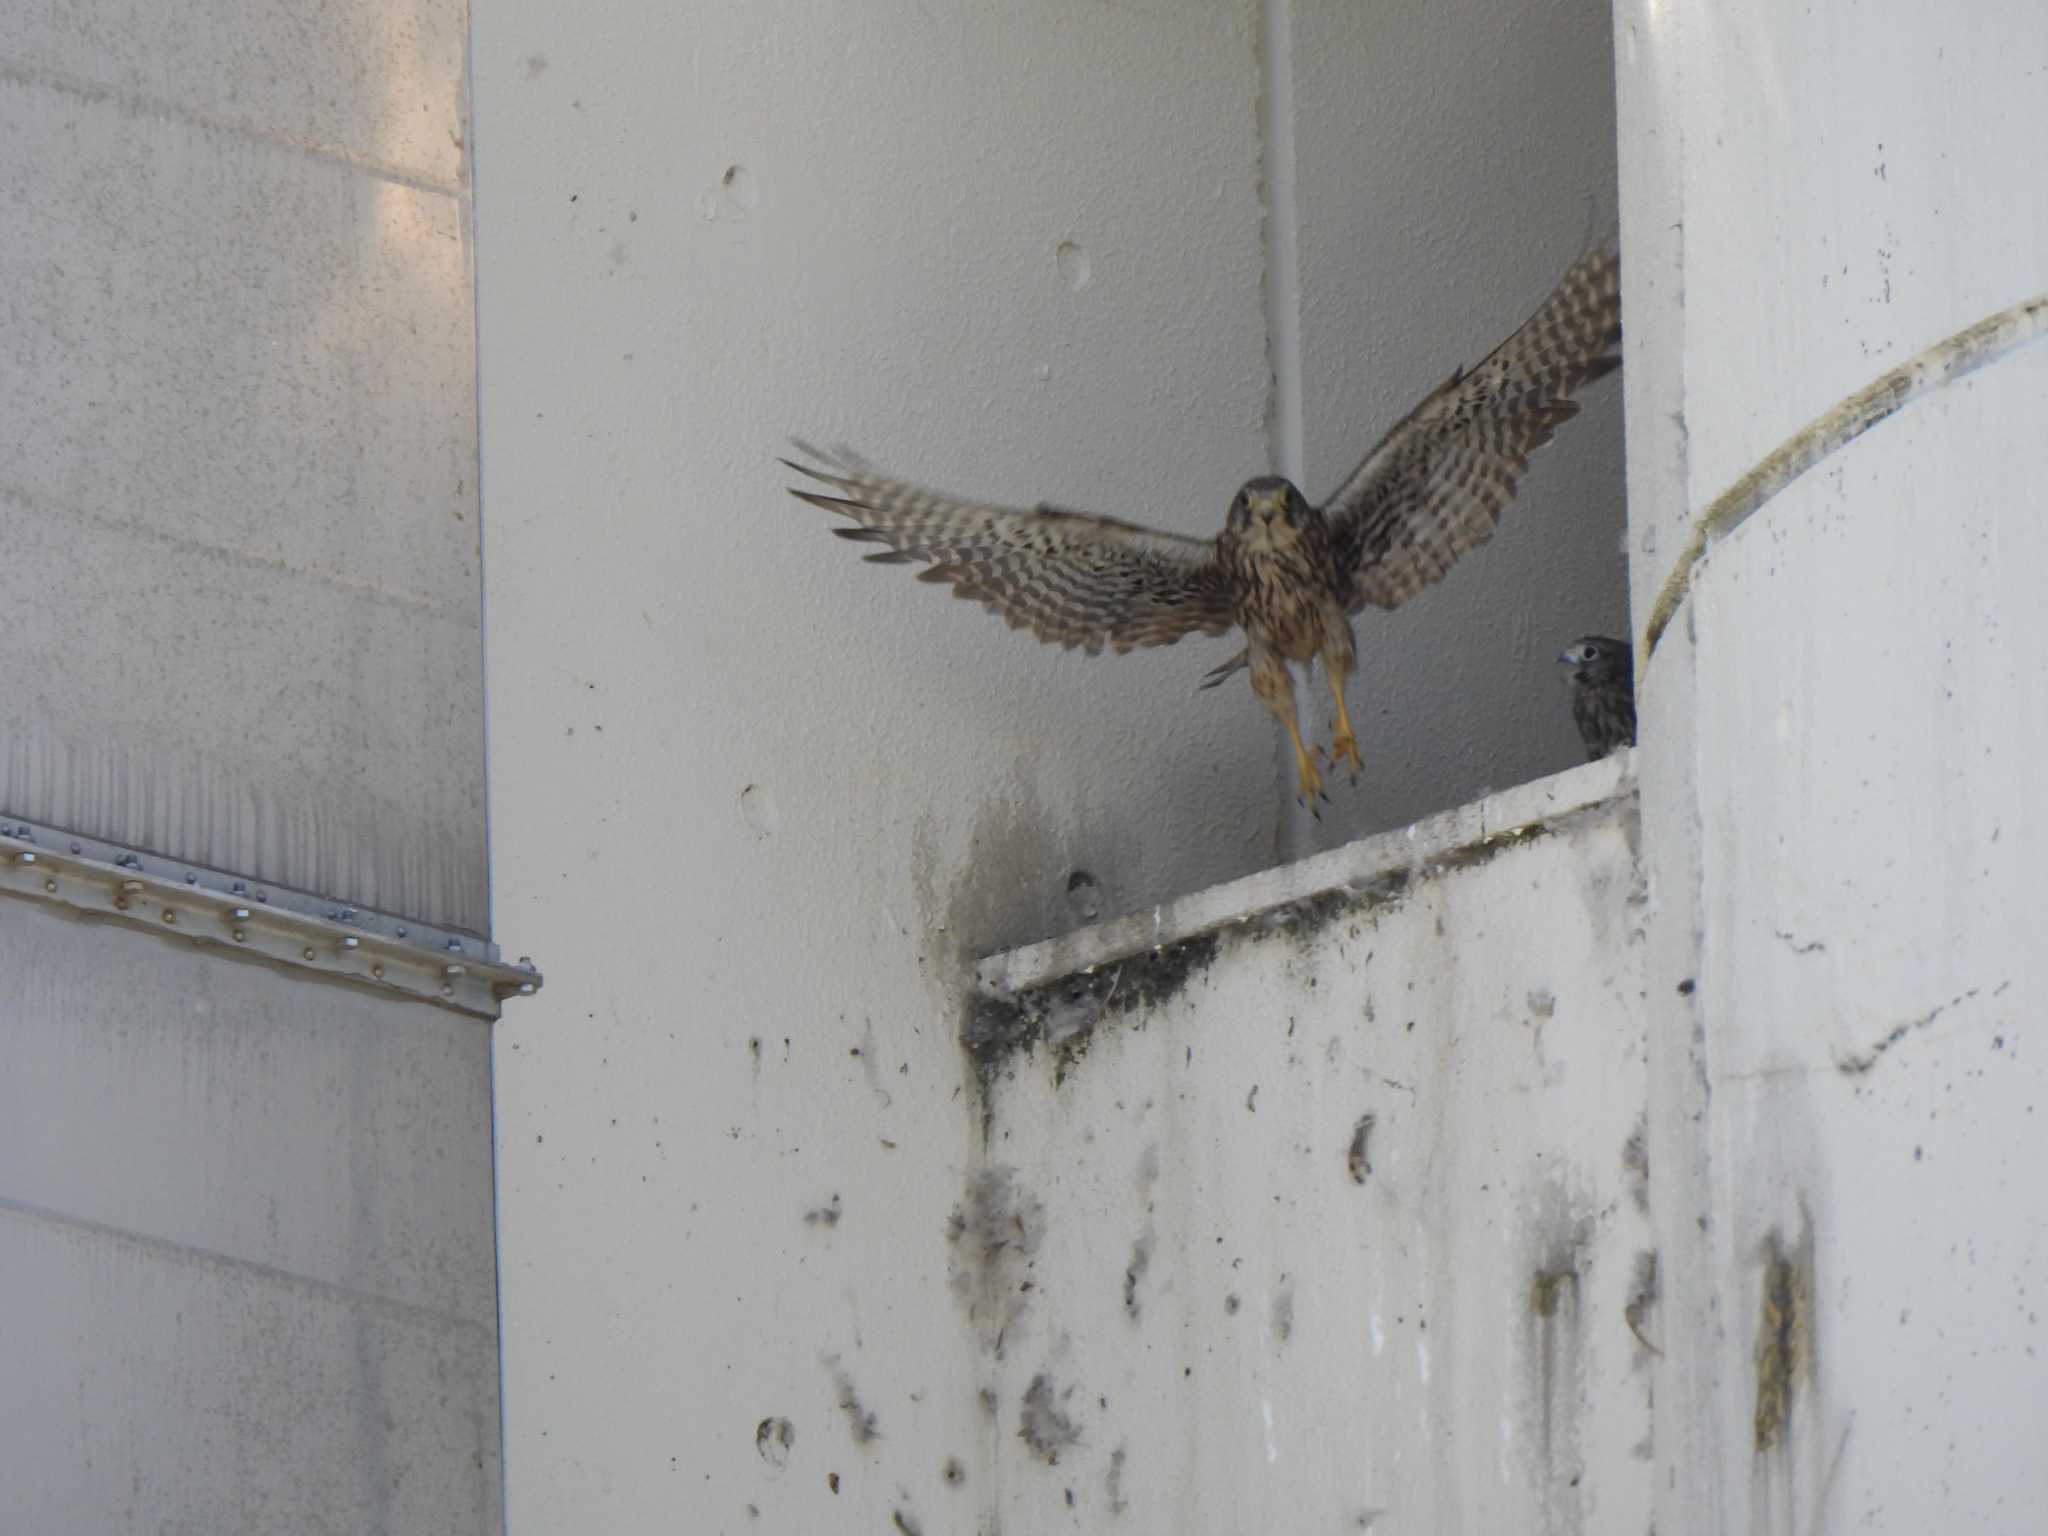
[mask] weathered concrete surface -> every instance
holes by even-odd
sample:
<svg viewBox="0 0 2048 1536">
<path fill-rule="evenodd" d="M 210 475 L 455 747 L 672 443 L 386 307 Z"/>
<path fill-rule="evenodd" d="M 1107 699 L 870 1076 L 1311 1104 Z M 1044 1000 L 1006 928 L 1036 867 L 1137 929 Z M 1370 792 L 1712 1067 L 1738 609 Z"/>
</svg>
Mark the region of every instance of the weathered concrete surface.
<svg viewBox="0 0 2048 1536">
<path fill-rule="evenodd" d="M 17 4 L 0 22 L 0 352 L 0 413 L 11 425 L 0 468 L 14 685 L 0 706 L 0 810 L 479 932 L 486 927 L 473 325 L 462 162 L 464 5 L 320 7 L 116 4 Z"/>
<path fill-rule="evenodd" d="M 1641 686 L 1644 843 L 1651 902 L 1651 1164 L 1669 1313 L 1657 1383 L 1658 1531 L 1823 1533 L 1870 1529 L 2034 1529 L 2048 1486 L 2038 1447 L 2048 1379 L 2037 1294 L 2048 1250 L 2048 1198 L 2029 1158 L 2048 1075 L 2032 1043 L 2048 966 L 2037 940 L 2048 842 L 2030 813 L 2048 734 L 2040 693 L 2048 636 L 2032 581 L 2048 550 L 2036 507 L 2048 460 L 2039 424 L 2048 358 L 2036 347 L 1899 412 L 1780 495 L 1710 553 Z M 1624 156 L 1624 239 L 1630 254 L 1631 517 L 1638 598 L 1661 584 L 1691 518 L 1763 453 L 1881 371 L 1992 311 L 2048 288 L 2048 205 L 2034 152 L 2047 121 L 2048 14 L 2035 5 L 1994 3 L 1955 9 L 1893 5 L 1854 19 L 1835 7 L 1625 5 L 1618 10 Z"/>
<path fill-rule="evenodd" d="M 1263 16 L 1244 0 L 1172 4 L 614 4 L 601 17 L 515 0 L 477 12 L 479 338 L 490 527 L 492 801 L 500 925 L 548 935 L 549 990 L 498 1034 L 510 1522 L 514 1530 L 722 1528 L 760 1530 L 963 1529 L 1000 1463 L 977 1422 L 974 1332 L 949 1289 L 946 1227 L 977 1160 L 978 1121 L 957 1040 L 969 960 L 1273 864 L 1280 777 L 1272 725 L 1240 687 L 1194 695 L 1222 643 L 1096 660 L 1042 650 L 975 609 L 856 560 L 782 490 L 786 434 L 851 444 L 903 473 L 994 497 L 1061 500 L 1209 534 L 1236 483 L 1282 456 L 1266 427 L 1276 367 L 1334 395 L 1310 464 L 1316 485 L 1535 300 L 1583 240 L 1610 162 L 1598 130 L 1606 38 L 1572 27 L 1557 91 L 1534 87 L 1448 150 L 1495 158 L 1487 177 L 1448 165 L 1464 240 L 1418 239 L 1445 274 L 1425 292 L 1375 269 L 1397 236 L 1360 251 L 1345 232 L 1406 216 L 1342 191 L 1359 154 L 1408 155 L 1417 97 L 1338 89 L 1335 69 L 1299 55 L 1302 124 L 1298 180 L 1301 314 L 1327 329 L 1311 362 L 1267 335 Z M 1532 716 L 1437 700 L 1409 715 L 1361 680 L 1383 761 L 1432 809 L 1515 772 Z M 1493 670 L 1536 697 L 1548 765 L 1571 757 L 1546 617 L 1502 650 L 1496 628 L 1455 659 L 1461 690 Z M 1457 573 L 1467 601 L 1540 616 L 1515 589 L 1530 569 L 1487 552 Z M 1462 7 L 1447 56 L 1415 44 L 1450 94 L 1500 18 Z M 1369 49 L 1344 6 L 1300 6 L 1298 50 Z M 1563 462 L 1532 475 L 1528 538 L 1596 477 Z M 1582 629 L 1614 611 L 1620 575 L 1609 557 L 1585 576 Z M 1398 614 L 1372 635 L 1373 655 L 1407 645 Z M 1509 214 L 1488 199 L 1522 181 Z"/>
<path fill-rule="evenodd" d="M 989 1321 L 976 1364 L 994 1409 L 982 1426 L 997 1468 L 973 1528 L 1228 1532 L 1253 1530 L 1634 1531 L 1649 1519 L 1649 1351 L 1658 1330 L 1641 1146 L 1644 1058 L 1632 795 L 1473 843 L 1456 817 L 1323 856 L 1329 893 L 1263 911 L 1245 881 L 1239 922 L 1186 938 L 1170 918 L 1162 947 L 989 1001 L 1036 1019 L 1036 1041 L 990 1062 L 986 1191 L 1027 1213 L 1002 1248 L 957 1240 L 954 1259 Z M 1605 765 L 1557 780 L 1564 806 L 1615 774 Z M 1506 828 L 1526 816 L 1533 784 L 1494 820 Z"/>
<path fill-rule="evenodd" d="M 453 0 L 296 6 L 253 1 L 33 0 L 0 8 L 0 607 L 7 613 L 7 686 L 0 696 L 0 812 L 481 933 L 486 925 L 472 308 L 463 145 L 466 6 Z M 488 1038 L 476 1021 L 201 953 L 190 945 L 9 900 L 0 903 L 0 1477 L 9 1532 L 492 1533 L 501 1522 Z"/>
<path fill-rule="evenodd" d="M 211 956 L 178 941 L 77 921 L 10 899 L 0 922 L 0 1286 L 10 1317 L 0 1363 L 0 1450 L 11 1523 L 22 1530 L 488 1532 L 498 1529 L 498 1435 L 487 1034 L 476 1020 Z"/>
<path fill-rule="evenodd" d="M 1269 861 L 1274 777 L 1267 723 L 1250 699 L 1193 693 L 1220 644 L 1108 661 L 1042 650 L 977 610 L 856 559 L 783 490 L 787 433 L 854 446 L 939 483 L 1103 506 L 1207 531 L 1229 486 L 1267 461 L 1252 13 L 1239 3 L 1178 5 L 1169 21 L 1123 7 L 628 3 L 591 16 L 522 0 L 478 10 L 475 66 L 483 437 L 490 488 L 491 738 L 498 920 L 548 936 L 549 988 L 497 1033 L 509 1526 L 514 1532 L 807 1531 L 955 1531 L 990 1484 L 966 1320 L 948 1289 L 946 1230 L 977 1136 L 958 1036 L 969 958 L 1075 925 L 1069 872 L 1093 870 L 1105 912 Z"/>
</svg>

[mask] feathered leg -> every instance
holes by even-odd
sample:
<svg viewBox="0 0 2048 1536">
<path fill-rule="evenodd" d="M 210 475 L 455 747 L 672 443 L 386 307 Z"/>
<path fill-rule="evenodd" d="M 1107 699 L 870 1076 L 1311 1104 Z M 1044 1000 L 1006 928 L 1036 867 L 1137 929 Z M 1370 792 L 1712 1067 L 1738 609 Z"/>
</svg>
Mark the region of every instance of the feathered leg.
<svg viewBox="0 0 2048 1536">
<path fill-rule="evenodd" d="M 1335 704 L 1335 732 L 1330 756 L 1333 769 L 1349 765 L 1351 782 L 1355 785 L 1363 763 L 1348 715 L 1345 688 L 1355 668 L 1355 640 L 1350 624 L 1341 612 L 1333 612 L 1325 617 L 1325 639 L 1320 655 Z"/>
<path fill-rule="evenodd" d="M 1314 812 L 1316 798 L 1322 795 L 1321 778 L 1305 747 L 1300 734 L 1292 679 L 1283 660 L 1276 653 L 1255 644 L 1251 651 L 1251 686 L 1257 699 L 1285 728 L 1296 759 L 1300 801 Z"/>
</svg>

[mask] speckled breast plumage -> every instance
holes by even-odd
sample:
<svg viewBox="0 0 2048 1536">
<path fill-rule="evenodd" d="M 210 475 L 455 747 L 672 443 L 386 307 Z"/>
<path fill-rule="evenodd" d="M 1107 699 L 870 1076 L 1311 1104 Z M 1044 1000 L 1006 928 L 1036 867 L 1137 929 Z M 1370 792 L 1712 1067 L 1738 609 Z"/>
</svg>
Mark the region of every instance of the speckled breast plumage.
<svg viewBox="0 0 2048 1536">
<path fill-rule="evenodd" d="M 1334 565 L 1329 551 L 1327 533 L 1318 517 L 1309 526 L 1255 542 L 1228 534 L 1219 540 L 1219 558 L 1229 572 L 1235 598 L 1237 620 L 1249 638 L 1293 661 L 1307 661 L 1322 649 L 1330 616 L 1343 614 L 1343 603 L 1333 584 Z"/>
</svg>

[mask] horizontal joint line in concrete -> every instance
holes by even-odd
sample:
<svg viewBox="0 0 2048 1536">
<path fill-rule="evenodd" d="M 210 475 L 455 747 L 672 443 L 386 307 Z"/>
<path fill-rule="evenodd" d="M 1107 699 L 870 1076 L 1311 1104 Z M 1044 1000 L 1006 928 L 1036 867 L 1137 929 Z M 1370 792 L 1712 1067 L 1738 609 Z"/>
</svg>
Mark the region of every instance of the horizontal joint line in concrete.
<svg viewBox="0 0 2048 1536">
<path fill-rule="evenodd" d="M 1623 799 L 1633 792 L 1632 750 L 1524 784 L 1395 830 L 1362 839 L 1315 856 L 1200 891 L 1155 908 L 987 958 L 976 967 L 976 986 L 993 995 L 1015 994 L 1212 931 L 1329 892 L 1355 888 L 1397 871 L 1419 869 L 1495 839 L 1534 829 L 1580 811 Z"/>
<path fill-rule="evenodd" d="M 85 523 L 106 531 L 145 540 L 179 551 L 217 559 L 229 565 L 272 573 L 289 579 L 320 585 L 365 601 L 475 628 L 480 622 L 476 605 L 470 601 L 444 601 L 385 587 L 357 577 L 315 569 L 160 528 L 138 518 L 113 515 L 68 502 L 60 502 L 20 485 L 0 480 L 0 499 L 38 516 Z"/>
<path fill-rule="evenodd" d="M 111 103 L 131 115 L 156 117 L 282 149 L 313 159 L 358 170 L 375 178 L 426 193 L 460 199 L 467 195 L 464 183 L 412 170 L 341 146 L 260 129 L 249 124 L 196 111 L 165 101 L 37 65 L 0 60 L 0 81 L 43 88 L 95 103 Z"/>
<path fill-rule="evenodd" d="M 496 1319 L 478 1319 L 441 1309 L 302 1275 L 282 1268 L 64 1213 L 0 1194 L 0 1218 L 10 1218 L 103 1239 L 186 1266 L 242 1274 L 324 1300 L 384 1313 L 410 1321 L 477 1331 L 495 1340 Z"/>
</svg>

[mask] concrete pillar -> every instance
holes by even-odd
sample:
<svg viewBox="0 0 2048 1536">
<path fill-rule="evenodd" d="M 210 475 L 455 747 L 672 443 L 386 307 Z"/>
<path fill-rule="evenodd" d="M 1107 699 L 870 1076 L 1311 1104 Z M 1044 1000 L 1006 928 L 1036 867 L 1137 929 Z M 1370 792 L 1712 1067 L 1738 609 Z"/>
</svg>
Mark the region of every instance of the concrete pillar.
<svg viewBox="0 0 2048 1536">
<path fill-rule="evenodd" d="M 2037 1282 L 2048 1253 L 2048 1196 L 2028 1154 L 2048 1080 L 2033 999 L 2048 979 L 2038 939 L 2048 838 L 2031 812 L 2048 731 L 2041 695 L 2048 636 L 2031 576 L 2048 553 L 2039 489 L 2048 469 L 2039 422 L 2048 351 L 2035 347 L 1903 409 L 1790 486 L 1709 553 L 1640 685 L 1644 843 L 1651 907 L 1651 1190 L 1667 1285 L 1657 1390 L 1658 1530 L 1795 1532 L 1930 1528 L 2029 1530 L 2048 1493 L 2039 1447 L 2048 1384 Z M 2039 174 L 2048 14 L 2033 4 L 1690 7 L 1649 3 L 1617 7 L 1628 356 L 1631 550 L 1638 623 L 1705 505 L 1779 442 L 1881 372 L 1987 314 L 2048 288 L 2048 197 Z"/>
<path fill-rule="evenodd" d="M 467 239 L 466 5 L 453 0 L 321 4 L 82 0 L 0 7 L 0 580 L 8 683 L 0 692 L 0 809 L 14 875 L 22 823 L 108 841 L 182 892 L 179 861 L 245 876 L 250 887 L 284 886 L 475 936 L 486 932 L 473 312 Z M 0 1527 L 27 1532 L 495 1532 L 500 1508 L 488 1033 L 475 1017 L 234 959 L 185 939 L 168 902 L 156 932 L 72 920 L 39 900 L 55 872 L 0 903 Z"/>
</svg>

